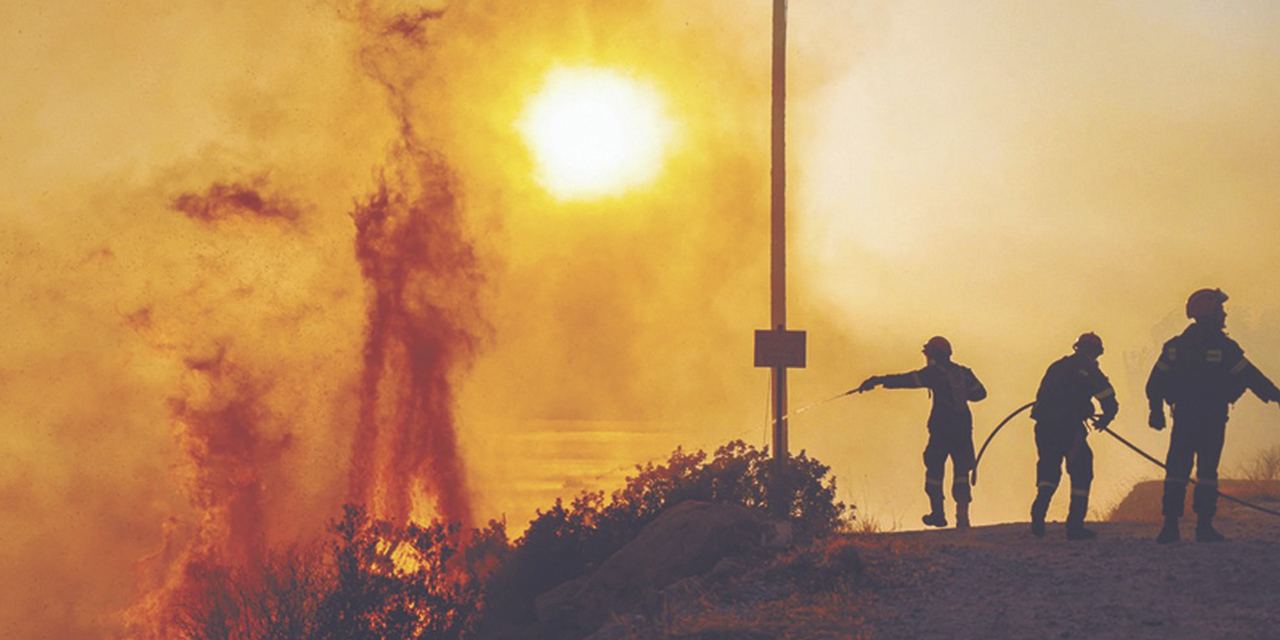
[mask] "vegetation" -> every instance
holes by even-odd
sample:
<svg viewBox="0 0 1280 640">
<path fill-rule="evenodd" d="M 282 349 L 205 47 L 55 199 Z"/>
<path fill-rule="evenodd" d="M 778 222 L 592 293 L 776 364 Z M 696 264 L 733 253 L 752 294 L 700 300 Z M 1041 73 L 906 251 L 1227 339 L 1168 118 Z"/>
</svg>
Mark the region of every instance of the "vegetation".
<svg viewBox="0 0 1280 640">
<path fill-rule="evenodd" d="M 169 629 L 179 637 L 196 640 L 306 638 L 318 637 L 320 612 L 330 578 L 321 555 L 314 550 L 295 547 L 269 555 L 262 567 L 256 567 L 251 571 L 217 566 L 200 569 L 178 595 L 169 610 Z"/>
<path fill-rule="evenodd" d="M 360 507 L 347 505 L 342 518 L 331 524 L 329 546 L 291 550 L 273 555 L 264 565 L 251 570 L 205 569 L 171 610 L 172 627 L 180 637 L 196 640 L 303 638 L 322 640 L 353 639 L 452 639 L 469 637 L 481 622 L 481 612 L 492 626 L 520 625 L 533 619 L 533 599 L 552 587 L 582 575 L 621 548 L 667 508 L 685 500 L 733 502 L 762 512 L 774 468 L 767 453 L 736 440 L 721 447 L 712 455 L 675 450 L 665 464 L 637 466 L 637 473 L 606 502 L 604 492 L 583 492 L 566 506 L 560 499 L 549 510 L 539 512 L 522 537 L 510 544 L 502 523 L 491 522 L 486 529 L 465 531 L 454 525 L 399 525 L 370 518 Z M 802 454 L 791 459 L 784 481 L 793 493 L 787 512 L 803 536 L 813 538 L 849 526 L 850 508 L 835 499 L 835 480 L 827 476 L 830 468 Z"/>
<path fill-rule="evenodd" d="M 1246 480 L 1259 481 L 1280 480 L 1280 444 L 1261 451 L 1250 462 L 1240 465 L 1235 475 Z"/>
<path fill-rule="evenodd" d="M 354 640 L 430 638 L 462 638 L 475 628 L 479 616 L 483 582 L 508 551 L 504 525 L 492 522 L 487 529 L 463 533 L 458 526 L 409 524 L 402 526 L 370 518 L 360 507 L 347 505 L 342 519 L 331 524 L 332 543 L 327 549 L 291 550 L 271 556 L 261 567 L 232 570 L 217 566 L 200 571 L 171 608 L 171 625 L 180 637 L 192 640 Z"/>
<path fill-rule="evenodd" d="M 763 512 L 767 505 L 767 490 L 774 470 L 768 451 L 757 449 L 739 440 L 718 448 L 710 459 L 704 452 L 684 453 L 680 448 L 673 452 L 665 465 L 637 466 L 637 475 L 627 479 L 626 487 L 614 492 L 606 505 L 603 492 L 583 492 L 566 507 L 559 499 L 552 508 L 537 515 L 503 567 L 495 575 L 489 592 L 491 615 L 511 622 L 533 619 L 533 598 L 550 588 L 581 575 L 617 551 L 666 508 L 687 500 L 730 502 Z M 792 490 L 788 513 L 806 537 L 820 536 L 847 526 L 850 508 L 835 499 L 835 480 L 827 476 L 830 468 L 802 453 L 790 460 L 784 482 Z"/>
</svg>

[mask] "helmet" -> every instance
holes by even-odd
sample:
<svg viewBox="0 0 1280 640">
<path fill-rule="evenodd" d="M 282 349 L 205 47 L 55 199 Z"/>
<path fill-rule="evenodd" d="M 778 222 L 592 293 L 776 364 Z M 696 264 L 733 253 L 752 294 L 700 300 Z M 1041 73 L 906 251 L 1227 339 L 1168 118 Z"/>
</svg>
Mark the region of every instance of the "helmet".
<svg viewBox="0 0 1280 640">
<path fill-rule="evenodd" d="M 923 352 L 927 355 L 937 355 L 949 358 L 952 354 L 952 346 L 946 338 L 939 336 L 934 336 L 927 341 L 923 348 Z"/>
<path fill-rule="evenodd" d="M 1222 310 L 1222 304 L 1228 300 L 1228 296 L 1220 289 L 1211 289 L 1206 288 L 1195 291 L 1188 299 L 1186 305 L 1186 317 L 1198 320 L 1219 314 Z"/>
<path fill-rule="evenodd" d="M 1098 335 L 1092 332 L 1088 332 L 1080 335 L 1073 347 L 1077 351 L 1092 355 L 1101 355 L 1104 351 L 1102 340 Z"/>
</svg>

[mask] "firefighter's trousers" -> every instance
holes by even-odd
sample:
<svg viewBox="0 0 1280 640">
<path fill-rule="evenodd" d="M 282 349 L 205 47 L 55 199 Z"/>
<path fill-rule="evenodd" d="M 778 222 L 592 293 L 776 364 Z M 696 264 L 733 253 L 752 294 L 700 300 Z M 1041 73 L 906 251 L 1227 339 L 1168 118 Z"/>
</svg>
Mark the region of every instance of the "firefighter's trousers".
<svg viewBox="0 0 1280 640">
<path fill-rule="evenodd" d="M 1177 518 L 1183 516 L 1186 488 L 1194 464 L 1197 481 L 1193 496 L 1193 509 L 1199 518 L 1212 518 L 1216 513 L 1218 490 L 1218 468 L 1225 441 L 1226 411 L 1179 411 L 1175 409 L 1169 450 L 1167 456 L 1162 512 L 1165 517 Z"/>
<path fill-rule="evenodd" d="M 1087 429 L 1083 421 L 1042 419 L 1035 423 L 1035 437 L 1038 455 L 1037 470 L 1037 495 L 1032 507 L 1032 519 L 1043 521 L 1052 498 L 1060 483 L 1064 461 L 1070 479 L 1071 493 L 1067 521 L 1070 526 L 1083 524 L 1088 508 L 1090 488 L 1093 477 L 1093 453 L 1087 441 Z"/>
<path fill-rule="evenodd" d="M 946 460 L 951 459 L 953 471 L 952 496 L 956 502 L 966 504 L 971 501 L 970 472 L 974 466 L 975 456 L 971 429 L 954 429 L 936 428 L 930 431 L 929 439 L 923 455 L 926 472 L 925 491 L 929 498 L 934 513 L 941 513 L 944 499 L 944 481 Z"/>
</svg>

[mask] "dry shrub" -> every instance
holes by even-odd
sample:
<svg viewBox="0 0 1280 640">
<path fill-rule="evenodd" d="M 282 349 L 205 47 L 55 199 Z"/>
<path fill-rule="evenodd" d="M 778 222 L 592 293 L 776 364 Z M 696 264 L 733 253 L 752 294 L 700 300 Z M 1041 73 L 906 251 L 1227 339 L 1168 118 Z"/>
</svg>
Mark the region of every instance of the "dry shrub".
<svg viewBox="0 0 1280 640">
<path fill-rule="evenodd" d="M 852 537 L 836 535 L 816 540 L 811 544 L 784 555 L 766 570 L 766 579 L 783 581 L 795 584 L 810 593 L 829 590 L 849 583 L 862 574 L 865 568 L 858 540 Z"/>
<path fill-rule="evenodd" d="M 1249 462 L 1239 465 L 1233 475 L 1243 480 L 1260 481 L 1280 480 L 1280 444 L 1261 451 Z"/>
<path fill-rule="evenodd" d="M 172 628 L 181 638 L 193 640 L 219 640 L 232 638 L 256 640 L 317 637 L 319 630 L 319 613 L 333 578 L 332 565 L 317 548 L 292 547 L 269 555 L 261 567 L 231 569 L 219 566 L 203 567 L 191 588 L 178 595 L 169 612 Z"/>
</svg>

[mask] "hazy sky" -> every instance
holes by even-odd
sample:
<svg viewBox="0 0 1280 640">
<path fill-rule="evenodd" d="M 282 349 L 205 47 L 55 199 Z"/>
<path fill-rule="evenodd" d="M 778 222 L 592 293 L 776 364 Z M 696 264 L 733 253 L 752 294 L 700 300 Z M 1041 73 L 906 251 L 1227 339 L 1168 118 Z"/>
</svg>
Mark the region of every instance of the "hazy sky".
<svg viewBox="0 0 1280 640">
<path fill-rule="evenodd" d="M 416 41 L 390 28 L 396 15 L 436 6 L 404 0 L 297 2 L 128 1 L 102 5 L 14 0 L 0 8 L 0 264 L 4 268 L 0 322 L 0 510 L 10 530 L 0 547 L 0 575 L 43 576 L 34 587 L 14 580 L 0 594 L 0 636 L 120 629 L 107 613 L 133 602 L 134 563 L 150 553 L 164 561 L 162 523 L 177 547 L 217 533 L 200 528 L 201 483 L 228 470 L 208 466 L 176 406 L 216 409 L 254 389 L 261 441 L 286 444 L 248 469 L 270 497 L 270 541 L 306 535 L 334 514 L 343 494 L 368 292 L 354 256 L 353 204 L 368 197 L 407 129 L 448 163 L 484 274 L 473 324 L 481 346 L 470 366 L 457 369 L 459 432 L 479 518 L 507 516 L 514 530 L 556 495 L 618 481 L 628 467 L 682 446 L 709 449 L 734 436 L 764 445 L 769 375 L 751 367 L 751 332 L 768 324 L 768 1 L 758 0 L 524 2 L 492 0 L 453 3 Z M 809 368 L 791 374 L 793 407 L 846 391 L 869 375 L 916 369 L 925 339 L 944 334 L 992 392 L 975 410 L 977 439 L 1033 395 L 1041 374 L 1084 330 L 1100 333 L 1107 346 L 1101 362 L 1120 392 L 1118 431 L 1160 456 L 1168 436 L 1147 431 L 1141 387 L 1160 343 L 1183 328 L 1182 305 L 1191 290 L 1214 285 L 1230 293 L 1228 326 L 1262 370 L 1280 377 L 1280 252 L 1280 5 L 1269 1 L 846 2 L 792 1 L 789 122 L 790 326 L 809 330 Z M 655 182 L 601 201 L 561 203 L 541 189 L 515 123 L 530 96 L 557 65 L 611 68 L 656 88 L 678 135 Z M 914 527 L 925 506 L 921 461 L 928 401 L 924 391 L 880 391 L 819 407 L 794 420 L 791 445 L 832 465 L 845 499 L 886 526 Z M 1024 518 L 1034 491 L 1034 446 L 1024 419 L 993 443 L 972 507 L 977 524 Z M 176 211 L 175 198 L 235 182 L 300 212 L 292 223 L 234 217 L 207 224 Z M 1280 441 L 1280 413 L 1249 396 L 1237 404 L 1222 468 L 1227 470 Z M 1104 510 L 1134 481 L 1158 471 L 1114 443 L 1095 436 L 1095 506 Z M 237 375 L 214 380 L 191 366 L 223 352 Z"/>
<path fill-rule="evenodd" d="M 856 370 L 896 370 L 912 367 L 909 349 L 933 332 L 953 338 L 959 360 L 973 366 L 992 392 L 976 412 L 980 438 L 1005 414 L 1031 398 L 1043 369 L 1087 329 L 1102 334 L 1108 350 L 1101 363 L 1119 389 L 1122 412 L 1117 427 L 1157 451 L 1167 440 L 1147 432 L 1141 388 L 1158 344 L 1181 328 L 1184 297 L 1199 286 L 1221 286 L 1231 295 L 1232 329 L 1264 370 L 1279 356 L 1276 334 L 1280 295 L 1267 274 L 1276 273 L 1280 256 L 1272 247 L 1280 230 L 1280 118 L 1280 48 L 1274 40 L 1280 9 L 1271 4 L 1157 3 L 1086 2 L 955 6 L 938 3 L 898 3 L 885 13 L 861 59 L 797 110 L 812 122 L 802 126 L 795 213 L 801 239 L 792 249 L 812 302 L 843 319 L 847 333 L 877 346 L 846 355 Z M 1254 432 L 1273 445 L 1280 415 L 1243 400 L 1223 467 L 1247 455 L 1257 444 L 1239 436 Z M 1113 443 L 1099 438 L 1095 503 L 1107 500 L 1114 484 L 1146 469 Z M 987 463 L 1029 465 L 1032 449 L 1027 428 L 1020 439 L 1003 434 Z M 891 401 L 866 396 L 841 407 L 849 420 L 866 410 L 879 422 L 910 423 L 879 414 Z M 990 505 L 990 493 L 978 489 L 975 511 L 999 518 L 1022 517 L 1022 505 Z M 1018 502 L 1030 494 L 1029 481 L 1008 495 Z"/>
</svg>

